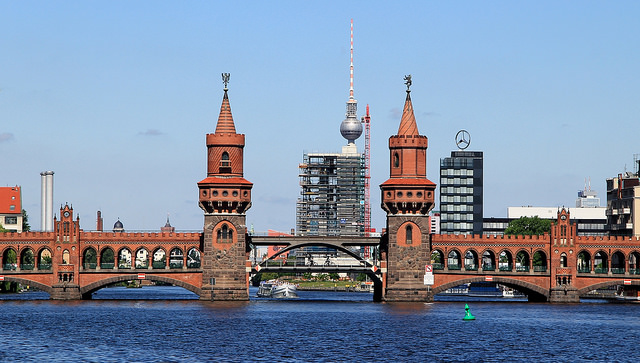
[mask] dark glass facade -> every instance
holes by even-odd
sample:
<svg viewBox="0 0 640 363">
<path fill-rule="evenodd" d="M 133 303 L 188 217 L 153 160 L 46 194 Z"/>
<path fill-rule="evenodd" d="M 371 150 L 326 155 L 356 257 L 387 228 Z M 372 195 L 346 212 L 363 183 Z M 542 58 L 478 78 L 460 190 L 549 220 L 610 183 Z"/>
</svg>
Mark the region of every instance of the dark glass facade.
<svg viewBox="0 0 640 363">
<path fill-rule="evenodd" d="M 440 234 L 482 234 L 483 230 L 483 151 L 452 151 L 451 156 L 440 160 Z"/>
</svg>

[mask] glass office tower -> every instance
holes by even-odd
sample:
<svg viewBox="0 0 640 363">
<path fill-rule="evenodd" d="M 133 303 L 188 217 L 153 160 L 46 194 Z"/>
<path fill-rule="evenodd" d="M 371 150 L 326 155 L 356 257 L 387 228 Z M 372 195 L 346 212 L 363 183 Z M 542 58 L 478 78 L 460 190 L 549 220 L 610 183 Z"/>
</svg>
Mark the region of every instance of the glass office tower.
<svg viewBox="0 0 640 363">
<path fill-rule="evenodd" d="M 440 234 L 482 234 L 483 228 L 483 151 L 464 151 L 451 151 L 451 156 L 440 160 Z"/>
</svg>

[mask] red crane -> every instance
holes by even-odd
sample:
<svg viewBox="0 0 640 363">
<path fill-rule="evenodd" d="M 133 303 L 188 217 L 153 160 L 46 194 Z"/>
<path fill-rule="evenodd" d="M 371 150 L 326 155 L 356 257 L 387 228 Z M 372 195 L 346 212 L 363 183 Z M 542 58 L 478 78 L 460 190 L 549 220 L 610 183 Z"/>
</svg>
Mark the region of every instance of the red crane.
<svg viewBox="0 0 640 363">
<path fill-rule="evenodd" d="M 364 145 L 365 169 L 365 178 L 364 201 L 364 228 L 365 236 L 368 237 L 370 236 L 371 228 L 371 216 L 370 193 L 370 123 L 370 119 L 369 106 L 367 103 L 366 110 L 366 115 L 362 119 L 362 123 L 364 123 L 365 147 Z"/>
</svg>

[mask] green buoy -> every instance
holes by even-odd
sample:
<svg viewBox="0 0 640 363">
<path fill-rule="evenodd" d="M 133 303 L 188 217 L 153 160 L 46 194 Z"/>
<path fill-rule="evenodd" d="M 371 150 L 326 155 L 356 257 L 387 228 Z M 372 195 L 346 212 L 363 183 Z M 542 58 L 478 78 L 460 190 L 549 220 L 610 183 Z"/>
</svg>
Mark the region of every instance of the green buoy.
<svg viewBox="0 0 640 363">
<path fill-rule="evenodd" d="M 465 315 L 463 319 L 464 320 L 475 320 L 475 316 L 470 313 L 468 304 L 465 304 Z"/>
</svg>

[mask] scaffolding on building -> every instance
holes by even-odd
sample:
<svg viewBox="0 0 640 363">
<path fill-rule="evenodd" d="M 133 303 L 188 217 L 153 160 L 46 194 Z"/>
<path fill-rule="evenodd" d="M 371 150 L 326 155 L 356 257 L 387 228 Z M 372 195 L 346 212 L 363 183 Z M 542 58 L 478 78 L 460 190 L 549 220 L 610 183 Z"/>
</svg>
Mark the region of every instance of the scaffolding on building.
<svg viewBox="0 0 640 363">
<path fill-rule="evenodd" d="M 364 205 L 365 183 L 365 159 L 363 153 L 345 154 L 304 153 L 303 162 L 299 166 L 299 174 L 301 193 L 297 202 L 296 227 L 298 235 L 307 236 L 364 236 L 364 226 L 365 210 Z"/>
</svg>

